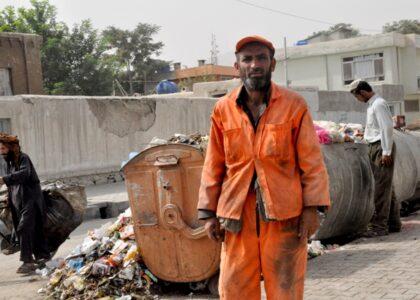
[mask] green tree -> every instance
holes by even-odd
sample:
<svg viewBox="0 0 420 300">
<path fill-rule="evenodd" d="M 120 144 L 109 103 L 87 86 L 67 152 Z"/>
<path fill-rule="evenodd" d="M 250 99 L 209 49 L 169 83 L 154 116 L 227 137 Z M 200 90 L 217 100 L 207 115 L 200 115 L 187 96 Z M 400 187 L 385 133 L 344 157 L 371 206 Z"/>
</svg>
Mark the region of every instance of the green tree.
<svg viewBox="0 0 420 300">
<path fill-rule="evenodd" d="M 43 39 L 41 51 L 41 61 L 43 72 L 44 90 L 49 94 L 71 94 L 102 95 L 110 94 L 112 89 L 112 73 L 106 60 L 102 60 L 105 49 L 96 30 L 93 29 L 89 21 L 84 21 L 79 25 L 75 25 L 71 30 L 62 22 L 58 22 L 56 8 L 46 0 L 31 0 L 31 8 L 16 8 L 9 6 L 0 11 L 0 31 L 31 33 L 40 35 Z"/>
<path fill-rule="evenodd" d="M 155 73 L 168 66 L 168 62 L 157 59 L 163 46 L 163 42 L 153 42 L 153 36 L 159 31 L 160 27 L 155 25 L 143 23 L 139 23 L 134 30 L 124 30 L 112 26 L 103 31 L 104 42 L 109 50 L 115 53 L 116 59 L 118 63 L 119 78 L 122 83 L 128 82 L 128 90 L 130 95 L 136 92 L 145 93 L 145 85 L 146 81 L 152 79 Z M 134 87 L 135 82 L 145 83 L 139 85 L 136 90 Z"/>
<path fill-rule="evenodd" d="M 420 34 L 420 21 L 418 20 L 413 20 L 405 19 L 403 20 L 395 21 L 391 23 L 386 23 L 383 27 L 383 31 L 384 33 L 391 32 L 398 32 L 404 34 L 409 34 L 413 33 L 416 34 Z"/>
<path fill-rule="evenodd" d="M 60 57 L 56 56 L 55 61 L 61 64 L 59 76 L 51 89 L 51 94 L 95 95 L 110 95 L 112 91 L 112 87 L 113 75 L 111 66 L 107 61 L 102 59 L 105 50 L 98 35 L 97 30 L 93 29 L 90 21 L 86 20 L 79 25 L 75 25 L 69 33 L 61 40 L 59 49 L 61 50 Z"/>
<path fill-rule="evenodd" d="M 355 37 L 360 35 L 360 31 L 359 30 L 354 28 L 352 24 L 346 23 L 339 23 L 330 27 L 329 29 L 315 32 L 311 35 L 306 38 L 307 39 L 309 39 L 319 34 L 329 34 L 341 28 L 350 30 L 349 38 L 350 37 Z"/>
</svg>

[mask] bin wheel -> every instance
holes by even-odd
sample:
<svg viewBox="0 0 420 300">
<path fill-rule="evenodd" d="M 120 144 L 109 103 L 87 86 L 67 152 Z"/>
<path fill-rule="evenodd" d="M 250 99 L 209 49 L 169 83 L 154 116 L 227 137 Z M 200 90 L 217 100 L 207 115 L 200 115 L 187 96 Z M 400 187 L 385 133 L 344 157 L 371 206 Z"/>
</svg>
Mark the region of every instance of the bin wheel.
<svg viewBox="0 0 420 300">
<path fill-rule="evenodd" d="M 208 282 L 208 288 L 211 294 L 215 296 L 219 296 L 218 286 L 219 278 L 219 273 L 217 273 L 217 274 L 211 277 Z"/>
</svg>

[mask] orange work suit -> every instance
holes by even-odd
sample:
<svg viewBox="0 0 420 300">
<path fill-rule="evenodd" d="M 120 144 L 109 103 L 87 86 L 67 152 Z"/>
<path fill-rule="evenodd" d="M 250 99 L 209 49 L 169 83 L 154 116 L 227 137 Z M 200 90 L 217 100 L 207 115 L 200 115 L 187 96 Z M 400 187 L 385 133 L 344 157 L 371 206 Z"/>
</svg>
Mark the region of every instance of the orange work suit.
<svg viewBox="0 0 420 300">
<path fill-rule="evenodd" d="M 268 106 L 261 116 L 255 131 L 248 116 L 240 106 L 237 100 L 243 87 L 238 88 L 220 99 L 216 104 L 211 117 L 210 137 L 201 179 L 198 209 L 216 212 L 218 217 L 243 221 L 240 233 L 226 232 L 225 240 L 222 247 L 219 287 L 221 299 L 260 299 L 259 275 L 263 274 L 268 299 L 301 299 L 303 295 L 303 282 L 306 266 L 306 241 L 298 239 L 298 221 L 304 206 L 329 206 L 328 177 L 319 144 L 307 104 L 299 94 L 271 83 Z M 257 176 L 266 215 L 270 222 L 262 222 L 257 219 L 255 195 L 249 188 L 255 172 Z"/>
</svg>

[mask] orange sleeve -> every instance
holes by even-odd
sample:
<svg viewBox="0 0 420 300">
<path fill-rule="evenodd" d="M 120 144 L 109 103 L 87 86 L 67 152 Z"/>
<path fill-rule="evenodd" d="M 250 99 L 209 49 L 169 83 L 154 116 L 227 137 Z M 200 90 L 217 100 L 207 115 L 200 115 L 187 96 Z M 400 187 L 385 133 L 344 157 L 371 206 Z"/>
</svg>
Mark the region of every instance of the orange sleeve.
<svg viewBox="0 0 420 300">
<path fill-rule="evenodd" d="M 313 125 L 313 121 L 309 111 L 306 107 L 305 109 L 298 119 L 295 138 L 297 157 L 297 161 L 301 174 L 301 182 L 303 193 L 303 206 L 330 206 L 329 184 L 328 175 L 324 162 L 323 157 L 317 135 Z"/>
<path fill-rule="evenodd" d="M 216 106 L 211 117 L 211 123 L 209 139 L 202 174 L 199 194 L 198 209 L 204 209 L 216 212 L 219 197 L 221 192 L 221 188 L 225 174 L 225 157 L 223 139 L 223 133 L 221 119 Z"/>
</svg>

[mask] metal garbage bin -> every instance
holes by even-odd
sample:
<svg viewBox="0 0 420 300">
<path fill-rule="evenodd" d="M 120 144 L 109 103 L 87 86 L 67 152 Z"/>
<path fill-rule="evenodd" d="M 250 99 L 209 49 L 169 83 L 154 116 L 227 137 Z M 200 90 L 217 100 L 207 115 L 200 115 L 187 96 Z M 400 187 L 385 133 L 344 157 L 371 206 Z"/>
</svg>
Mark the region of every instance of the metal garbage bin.
<svg viewBox="0 0 420 300">
<path fill-rule="evenodd" d="M 204 161 L 204 154 L 198 148 L 183 144 L 166 144 L 148 148 L 130 160 L 123 168 L 134 223 L 135 235 L 143 260 L 151 272 L 162 280 L 173 282 L 197 282 L 212 278 L 213 282 L 217 282 L 217 272 L 219 267 L 221 244 L 210 240 L 206 235 L 202 221 L 197 220 L 197 205 L 201 174 Z"/>
</svg>

